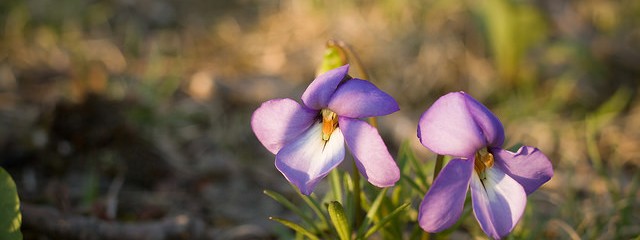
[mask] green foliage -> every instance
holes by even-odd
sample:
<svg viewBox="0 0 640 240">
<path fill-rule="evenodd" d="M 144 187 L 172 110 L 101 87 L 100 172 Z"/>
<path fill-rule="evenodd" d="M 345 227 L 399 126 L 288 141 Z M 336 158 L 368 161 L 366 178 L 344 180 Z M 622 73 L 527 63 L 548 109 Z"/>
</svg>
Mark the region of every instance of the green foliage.
<svg viewBox="0 0 640 240">
<path fill-rule="evenodd" d="M 514 1 L 492 0 L 478 2 L 473 8 L 480 18 L 486 31 L 485 35 L 492 51 L 495 63 L 500 76 L 502 78 L 508 82 L 519 80 L 519 72 L 524 55 L 529 48 L 540 41 L 546 34 L 546 25 L 535 6 Z"/>
<path fill-rule="evenodd" d="M 428 187 L 426 183 L 426 173 L 421 170 L 419 174 L 415 174 L 409 165 L 424 165 L 419 162 L 408 145 L 403 145 L 398 154 L 398 163 L 401 169 L 403 177 L 407 179 L 420 178 L 413 175 L 424 176 L 419 185 L 413 181 L 400 181 L 392 188 L 379 189 L 370 185 L 363 179 L 356 183 L 348 172 L 337 169 L 332 171 L 328 178 L 331 190 L 324 196 L 318 196 L 314 194 L 307 196 L 298 192 L 295 186 L 290 185 L 297 193 L 299 200 L 292 200 L 276 192 L 265 190 L 264 193 L 292 212 L 301 219 L 301 223 L 295 223 L 289 220 L 275 217 L 269 218 L 293 230 L 300 237 L 305 237 L 311 239 L 368 239 L 377 234 L 384 239 L 406 239 L 406 229 L 412 226 L 413 233 L 409 239 L 418 239 L 426 235 L 416 223 L 417 211 L 411 208 L 412 203 L 407 201 L 413 199 L 421 199 Z M 354 195 L 357 191 L 360 196 L 360 204 L 356 204 L 357 199 Z M 363 215 L 359 217 L 355 208 L 361 208 Z M 357 223 L 357 218 L 362 218 L 362 223 Z M 362 188 L 355 192 L 356 187 Z"/>
<path fill-rule="evenodd" d="M 587 152 L 595 167 L 600 173 L 604 172 L 603 160 L 597 145 L 597 136 L 599 132 L 598 130 L 601 129 L 611 122 L 614 118 L 622 112 L 631 98 L 631 91 L 625 88 L 621 88 L 609 99 L 604 103 L 593 113 L 587 115 L 585 122 L 586 134 Z"/>
<path fill-rule="evenodd" d="M 269 219 L 280 223 L 305 236 L 312 240 L 317 240 L 320 239 L 313 234 L 313 233 L 301 226 L 295 223 L 288 220 L 283 219 L 275 217 L 270 217 Z"/>
<path fill-rule="evenodd" d="M 20 203 L 15 183 L 9 174 L 4 169 L 0 168 L 0 240 L 18 240 L 22 239 L 22 234 L 20 230 L 21 222 L 22 222 L 20 210 Z"/>
<path fill-rule="evenodd" d="M 350 225 L 347 219 L 344 208 L 338 201 L 333 201 L 328 204 L 328 211 L 332 222 L 338 233 L 339 238 L 342 240 L 347 240 L 351 239 L 351 232 Z"/>
<path fill-rule="evenodd" d="M 391 213 L 385 216 L 379 221 L 374 225 L 364 234 L 363 239 L 367 239 L 373 234 L 379 230 L 387 224 L 393 220 L 399 215 L 408 207 L 410 206 L 410 203 L 405 203 L 392 211 Z"/>
<path fill-rule="evenodd" d="M 319 229 L 317 228 L 315 223 L 309 215 L 300 208 L 288 200 L 283 196 L 282 195 L 272 191 L 266 190 L 264 190 L 264 194 L 265 194 L 273 199 L 302 218 L 306 223 L 313 227 L 315 232 L 319 232 Z"/>
</svg>

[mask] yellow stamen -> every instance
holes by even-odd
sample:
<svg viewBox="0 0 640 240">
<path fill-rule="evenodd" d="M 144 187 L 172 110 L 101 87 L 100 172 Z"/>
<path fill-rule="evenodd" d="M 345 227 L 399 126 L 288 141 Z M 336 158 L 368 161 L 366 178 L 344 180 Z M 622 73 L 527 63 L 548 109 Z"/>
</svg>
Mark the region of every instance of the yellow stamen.
<svg viewBox="0 0 640 240">
<path fill-rule="evenodd" d="M 324 141 L 328 141 L 333 131 L 337 128 L 338 124 L 338 119 L 337 114 L 327 109 L 323 109 L 321 110 L 322 120 L 322 138 Z"/>
<path fill-rule="evenodd" d="M 488 168 L 492 167 L 494 163 L 494 159 L 493 155 L 489 152 L 482 152 L 478 151 L 475 155 L 474 162 L 474 168 L 475 170 L 479 175 L 481 179 L 486 179 L 485 170 Z"/>
</svg>

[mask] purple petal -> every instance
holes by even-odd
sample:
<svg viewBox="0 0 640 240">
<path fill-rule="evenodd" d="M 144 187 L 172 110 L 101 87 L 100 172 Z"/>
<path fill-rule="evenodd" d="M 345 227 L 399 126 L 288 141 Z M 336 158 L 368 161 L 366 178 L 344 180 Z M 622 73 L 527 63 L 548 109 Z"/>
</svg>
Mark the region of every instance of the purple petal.
<svg viewBox="0 0 640 240">
<path fill-rule="evenodd" d="M 376 129 L 362 120 L 339 117 L 339 128 L 343 131 L 347 145 L 353 154 L 357 166 L 361 174 L 372 184 L 379 187 L 388 187 L 393 185 L 399 180 L 400 176 L 399 169 L 391 155 L 389 153 L 385 144 Z"/>
<path fill-rule="evenodd" d="M 498 147 L 502 146 L 504 139 L 504 128 L 499 120 L 492 112 L 479 102 L 469 95 L 463 92 L 459 92 L 464 95 L 466 100 L 467 106 L 473 117 L 477 125 L 481 128 L 487 142 L 487 146 Z"/>
<path fill-rule="evenodd" d="M 347 74 L 349 69 L 349 64 L 336 68 L 326 72 L 318 76 L 307 88 L 301 97 L 303 102 L 307 107 L 318 110 L 327 107 L 330 99 L 333 94 L 340 83 Z"/>
<path fill-rule="evenodd" d="M 298 187 L 303 194 L 308 195 L 312 192 L 316 184 L 323 178 L 344 159 L 345 152 L 343 135 L 339 129 L 334 130 L 328 141 L 322 140 L 322 123 L 315 123 L 307 131 L 281 149 L 276 156 L 276 168 L 292 183 Z"/>
<path fill-rule="evenodd" d="M 275 154 L 287 143 L 299 135 L 311 126 L 318 114 L 318 112 L 307 109 L 291 99 L 275 99 L 263 103 L 252 115 L 251 124 L 253 131 L 260 142 L 271 152 Z"/>
<path fill-rule="evenodd" d="M 399 107 L 396 101 L 392 97 L 375 86 L 371 82 L 359 79 L 351 79 L 339 86 L 331 98 L 329 102 L 328 108 L 337 113 L 338 115 L 353 118 L 361 118 L 386 115 L 398 111 Z"/>
<path fill-rule="evenodd" d="M 457 221 L 462 213 L 467 191 L 473 170 L 473 161 L 461 159 L 453 159 L 442 170 L 425 196 L 420 206 L 419 211 L 418 220 L 421 227 L 428 232 L 438 232 L 447 229 Z"/>
<path fill-rule="evenodd" d="M 487 145 L 482 129 L 478 125 L 475 120 L 473 114 L 469 109 L 467 102 L 467 95 L 461 92 L 453 92 L 439 98 L 421 117 L 418 124 L 418 136 L 423 145 L 438 154 L 459 157 L 474 156 L 475 152 Z"/>
<path fill-rule="evenodd" d="M 492 238 L 497 239 L 505 236 L 510 233 L 519 220 L 523 213 L 526 205 L 526 193 L 519 183 L 507 175 L 498 168 L 493 167 L 486 169 L 486 179 L 480 180 L 478 174 L 474 172 L 470 185 L 471 189 L 472 201 L 475 216 L 484 232 Z"/>
<path fill-rule="evenodd" d="M 540 151 L 536 148 L 527 146 L 523 146 L 515 153 L 498 148 L 492 148 L 496 166 L 506 173 L 523 186 L 527 194 L 530 194 L 553 177 L 553 168 L 548 158 Z"/>
</svg>

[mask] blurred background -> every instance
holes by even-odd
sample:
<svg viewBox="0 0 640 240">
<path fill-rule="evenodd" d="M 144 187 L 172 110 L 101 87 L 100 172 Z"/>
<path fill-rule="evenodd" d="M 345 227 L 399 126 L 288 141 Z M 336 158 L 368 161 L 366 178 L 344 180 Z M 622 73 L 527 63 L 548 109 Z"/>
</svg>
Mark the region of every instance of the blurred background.
<svg viewBox="0 0 640 240">
<path fill-rule="evenodd" d="M 344 40 L 358 53 L 373 82 L 398 100 L 401 111 L 379 119 L 380 130 L 393 156 L 406 140 L 426 163 L 436 157 L 417 142 L 415 131 L 418 118 L 441 94 L 464 90 L 485 104 L 504 122 L 507 147 L 520 143 L 538 147 L 551 158 L 556 172 L 554 178 L 530 197 L 527 212 L 516 229 L 516 238 L 541 239 L 631 239 L 640 235 L 640 95 L 640 1 L 469 0 L 294 1 L 241 0 L 237 1 L 151 0 L 3 0 L 0 4 L 0 164 L 15 178 L 22 203 L 24 239 L 95 239 L 98 232 L 102 238 L 204 239 L 276 239 L 287 230 L 268 220 L 268 216 L 292 216 L 261 192 L 265 188 L 293 196 L 294 192 L 273 165 L 274 156 L 259 144 L 249 126 L 250 114 L 266 99 L 289 97 L 298 100 L 307 84 L 313 80 L 328 39 Z M 472 238 L 462 227 L 459 231 L 460 238 Z"/>
</svg>

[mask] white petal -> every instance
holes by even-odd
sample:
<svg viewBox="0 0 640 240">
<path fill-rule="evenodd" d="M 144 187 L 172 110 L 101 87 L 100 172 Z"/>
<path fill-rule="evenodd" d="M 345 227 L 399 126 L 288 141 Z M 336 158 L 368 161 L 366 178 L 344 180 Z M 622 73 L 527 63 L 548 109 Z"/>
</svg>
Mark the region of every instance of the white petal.
<svg viewBox="0 0 640 240">
<path fill-rule="evenodd" d="M 318 182 L 323 178 L 344 159 L 345 152 L 344 143 L 344 138 L 339 128 L 335 129 L 327 142 L 322 139 L 322 124 L 318 122 L 313 124 L 310 128 L 296 139 L 281 149 L 276 156 L 276 167 L 287 179 L 299 188 L 302 193 L 307 195 L 311 193 Z"/>
<path fill-rule="evenodd" d="M 522 215 L 526 205 L 526 194 L 523 188 L 519 183 L 496 167 L 486 169 L 485 174 L 486 178 L 481 180 L 475 170 L 471 182 L 471 190 L 474 213 L 484 232 L 493 238 L 497 239 L 506 235 L 510 232 L 517 223 Z"/>
</svg>

